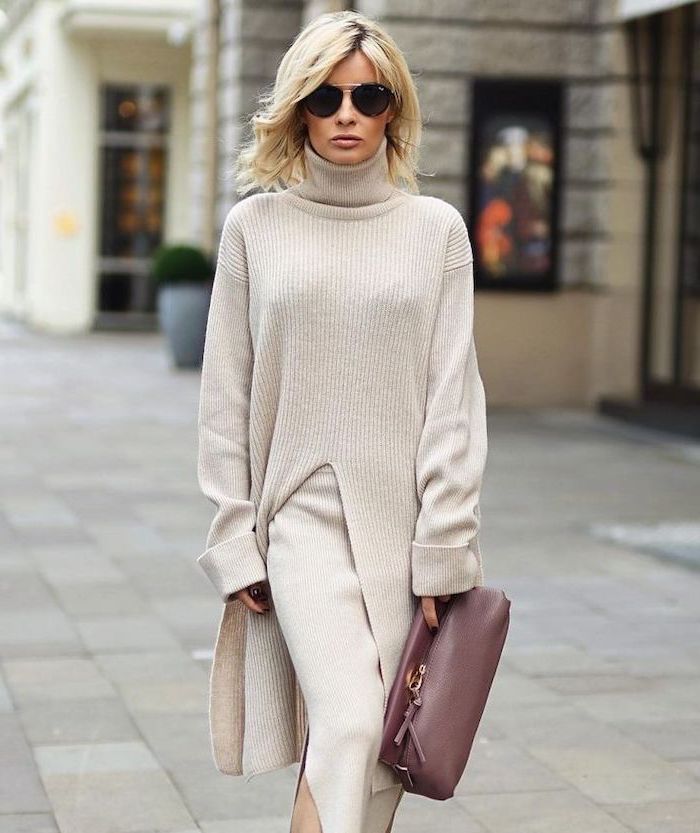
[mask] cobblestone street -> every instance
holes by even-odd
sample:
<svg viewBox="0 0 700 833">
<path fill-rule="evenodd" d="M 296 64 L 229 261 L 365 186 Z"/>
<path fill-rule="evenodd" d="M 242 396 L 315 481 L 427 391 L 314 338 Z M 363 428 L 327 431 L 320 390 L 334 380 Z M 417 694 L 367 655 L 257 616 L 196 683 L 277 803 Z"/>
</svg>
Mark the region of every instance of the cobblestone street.
<svg viewBox="0 0 700 833">
<path fill-rule="evenodd" d="M 211 758 L 206 714 L 207 676 L 221 603 L 197 563 L 214 509 L 199 492 L 196 476 L 198 372 L 174 370 L 160 334 L 96 333 L 79 337 L 43 336 L 6 321 L 0 327 L 3 402 L 0 447 L 0 833 L 287 833 L 297 765 L 246 781 L 218 774 Z M 455 798 L 444 803 L 406 795 L 397 815 L 396 833 L 698 833 L 700 827 L 700 477 L 699 446 L 633 428 L 579 410 L 489 412 L 489 461 L 482 499 L 482 545 L 486 583 L 503 588 L 512 602 L 510 633 L 467 769 Z M 669 547 L 658 534 L 647 547 L 634 531 L 668 523 Z"/>
</svg>

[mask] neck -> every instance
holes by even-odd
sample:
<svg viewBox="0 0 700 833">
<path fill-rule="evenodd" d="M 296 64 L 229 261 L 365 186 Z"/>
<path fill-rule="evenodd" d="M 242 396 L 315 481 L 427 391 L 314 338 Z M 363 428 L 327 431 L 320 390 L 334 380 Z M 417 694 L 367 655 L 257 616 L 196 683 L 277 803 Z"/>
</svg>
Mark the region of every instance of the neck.
<svg viewBox="0 0 700 833">
<path fill-rule="evenodd" d="M 318 154 L 312 146 L 307 135 L 304 146 L 304 154 L 306 173 L 305 179 L 289 190 L 301 198 L 326 205 L 346 207 L 360 207 L 382 203 L 391 197 L 395 189 L 388 179 L 387 138 L 385 134 L 375 154 L 360 162 L 344 164 L 333 162 Z"/>
</svg>

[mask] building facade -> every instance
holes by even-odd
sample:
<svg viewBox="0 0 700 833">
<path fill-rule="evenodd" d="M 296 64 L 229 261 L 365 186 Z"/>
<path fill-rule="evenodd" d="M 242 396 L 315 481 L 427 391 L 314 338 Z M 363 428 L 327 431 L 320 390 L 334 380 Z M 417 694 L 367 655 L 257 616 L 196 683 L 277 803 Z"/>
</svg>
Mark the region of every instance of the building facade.
<svg viewBox="0 0 700 833">
<path fill-rule="evenodd" d="M 0 203 L 0 308 L 40 328 L 74 331 L 100 326 L 154 326 L 153 295 L 145 276 L 150 252 L 160 239 L 189 239 L 214 252 L 225 214 L 237 199 L 230 167 L 259 93 L 272 84 L 280 58 L 298 31 L 313 15 L 350 7 L 381 20 L 404 50 L 418 87 L 424 115 L 421 190 L 452 202 L 465 216 L 476 254 L 476 335 L 489 404 L 513 407 L 585 406 L 648 423 L 700 432 L 700 274 L 697 251 L 696 173 L 699 3 L 676 0 L 369 0 L 352 5 L 341 0 L 168 0 L 146 4 L 132 0 L 11 0 L 0 43 L 3 140 Z"/>
<path fill-rule="evenodd" d="M 470 158 L 477 152 L 474 93 L 480 82 L 497 81 L 560 85 L 556 182 L 556 270 L 550 285 L 500 288 L 497 281 L 477 288 L 476 336 L 490 404 L 514 406 L 591 406 L 621 413 L 627 408 L 661 410 L 667 418 L 679 406 L 679 420 L 688 422 L 700 388 L 700 329 L 697 318 L 698 284 L 693 272 L 693 213 L 680 172 L 692 144 L 687 103 L 697 75 L 690 59 L 697 51 L 695 3 L 654 0 L 447 0 L 429 5 L 415 0 L 369 0 L 357 3 L 224 1 L 208 4 L 219 8 L 216 227 L 236 198 L 230 174 L 231 150 L 240 142 L 261 87 L 272 83 L 279 59 L 300 27 L 315 14 L 350 7 L 383 21 L 405 52 L 419 89 L 425 123 L 421 191 L 447 199 L 463 212 L 477 250 L 483 238 L 473 215 L 475 180 L 482 161 Z M 207 146 L 204 111 L 199 107 L 193 116 L 193 206 L 204 206 L 207 187 L 203 154 Z M 194 36 L 193 101 L 203 100 L 204 65 L 212 44 L 202 22 Z M 664 148 L 650 148 L 644 134 L 656 124 L 668 130 Z M 655 66 L 658 70 L 657 95 L 653 94 Z M 685 223 L 685 243 L 678 237 Z"/>
<path fill-rule="evenodd" d="M 123 0 L 10 0 L 0 35 L 0 117 L 2 192 L 0 203 L 0 310 L 43 331 L 74 333 L 115 324 L 126 328 L 152 324 L 154 292 L 147 275 L 150 254 L 162 239 L 189 236 L 190 38 L 195 7 L 193 0 L 163 0 L 153 3 Z"/>
</svg>

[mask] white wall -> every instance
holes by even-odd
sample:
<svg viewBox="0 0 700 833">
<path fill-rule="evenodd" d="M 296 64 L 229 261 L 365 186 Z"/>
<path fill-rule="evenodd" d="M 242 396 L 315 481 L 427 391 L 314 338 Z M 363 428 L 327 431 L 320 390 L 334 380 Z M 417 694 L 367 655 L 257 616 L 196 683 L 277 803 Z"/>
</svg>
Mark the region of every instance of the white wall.
<svg viewBox="0 0 700 833">
<path fill-rule="evenodd" d="M 95 315 L 97 280 L 97 252 L 100 214 L 98 152 L 99 86 L 102 82 L 164 83 L 172 87 L 173 119 L 167 180 L 165 231 L 167 239 L 185 238 L 188 231 L 189 78 L 190 46 L 171 47 L 161 35 L 127 40 L 122 33 L 70 34 L 60 22 L 63 3 L 37 3 L 33 13 L 10 37 L 2 52 L 21 56 L 21 44 L 31 35 L 33 69 L 30 79 L 24 82 L 25 92 L 12 98 L 6 117 L 10 121 L 21 117 L 24 99 L 35 101 L 36 120 L 31 152 L 30 203 L 27 232 L 27 279 L 23 294 L 16 291 L 17 220 L 12 199 L 13 160 L 6 157 L 2 255 L 0 278 L 0 308 L 42 329 L 54 332 L 80 332 L 91 328 Z M 10 88 L 27 66 L 27 59 L 17 61 L 6 86 Z"/>
</svg>

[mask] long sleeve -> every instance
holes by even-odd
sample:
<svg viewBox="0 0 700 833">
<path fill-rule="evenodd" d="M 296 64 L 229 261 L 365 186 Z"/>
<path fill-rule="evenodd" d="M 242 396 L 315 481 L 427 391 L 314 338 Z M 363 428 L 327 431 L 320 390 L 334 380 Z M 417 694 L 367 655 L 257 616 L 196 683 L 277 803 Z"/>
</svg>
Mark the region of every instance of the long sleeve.
<svg viewBox="0 0 700 833">
<path fill-rule="evenodd" d="M 235 591 L 267 578 L 266 566 L 257 546 L 255 530 L 256 508 L 250 497 L 249 423 L 253 354 L 252 341 L 249 328 L 247 263 L 243 238 L 235 218 L 235 205 L 226 218 L 220 242 L 208 316 L 202 371 L 198 421 L 199 450 L 198 461 L 198 478 L 201 491 L 218 507 L 207 537 L 205 552 L 197 560 L 225 602 Z"/>
<path fill-rule="evenodd" d="M 412 592 L 418 596 L 434 596 L 461 592 L 485 583 L 478 535 L 480 527 L 480 492 L 487 454 L 487 430 L 485 391 L 479 371 L 473 332 L 474 301 L 472 249 L 464 221 L 455 209 L 456 217 L 448 238 L 441 294 L 430 347 L 426 415 L 416 457 L 416 479 L 421 505 L 412 545 Z"/>
</svg>

